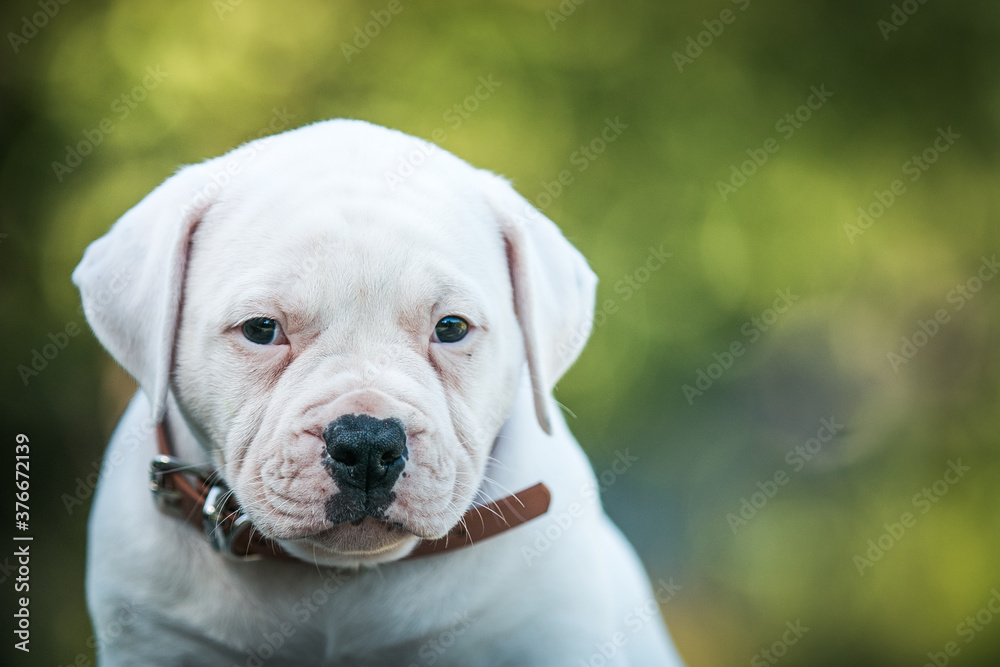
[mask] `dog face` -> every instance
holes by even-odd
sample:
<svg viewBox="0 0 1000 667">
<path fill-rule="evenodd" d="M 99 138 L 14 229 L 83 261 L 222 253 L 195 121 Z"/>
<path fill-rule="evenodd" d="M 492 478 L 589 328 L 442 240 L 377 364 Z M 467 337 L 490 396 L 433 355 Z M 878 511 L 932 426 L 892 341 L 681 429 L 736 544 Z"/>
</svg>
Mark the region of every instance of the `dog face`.
<svg viewBox="0 0 1000 667">
<path fill-rule="evenodd" d="M 172 390 L 183 415 L 258 530 L 305 559 L 333 563 L 389 560 L 404 556 L 420 538 L 439 538 L 455 525 L 476 497 L 495 436 L 511 408 L 527 361 L 540 426 L 548 431 L 551 386 L 575 359 L 590 328 L 595 279 L 583 259 L 550 223 L 500 180 L 412 137 L 355 121 L 328 121 L 246 146 L 229 155 L 181 171 L 123 217 L 107 235 L 92 245 L 75 274 L 93 330 L 116 359 L 136 377 L 159 417 Z M 111 279 L 125 285 L 116 299 L 104 304 L 96 297 Z M 421 156 L 419 165 L 394 178 L 400 163 Z"/>
<path fill-rule="evenodd" d="M 174 385 L 180 403 L 222 453 L 224 476 L 259 529 L 276 539 L 297 540 L 342 554 L 379 554 L 415 538 L 441 536 L 457 522 L 478 487 L 499 415 L 508 413 L 524 356 L 501 237 L 469 224 L 468 209 L 433 201 L 418 211 L 372 198 L 354 202 L 327 192 L 316 198 L 313 184 L 297 182 L 287 190 L 268 188 L 207 212 L 193 235 L 178 339 Z M 321 215 L 293 217 L 278 202 L 313 200 Z"/>
</svg>

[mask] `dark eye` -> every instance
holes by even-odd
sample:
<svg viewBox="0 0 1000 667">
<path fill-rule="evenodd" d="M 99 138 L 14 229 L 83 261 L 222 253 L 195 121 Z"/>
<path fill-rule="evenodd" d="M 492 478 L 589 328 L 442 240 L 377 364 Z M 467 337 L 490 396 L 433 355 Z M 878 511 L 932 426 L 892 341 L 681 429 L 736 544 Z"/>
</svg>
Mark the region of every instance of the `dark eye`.
<svg viewBox="0 0 1000 667">
<path fill-rule="evenodd" d="M 246 339 L 256 344 L 263 345 L 271 344 L 283 337 L 280 326 L 275 320 L 269 318 L 257 317 L 248 320 L 242 324 L 241 328 L 242 332 Z"/>
<path fill-rule="evenodd" d="M 469 326 L 465 320 L 456 316 L 446 316 L 439 321 L 435 327 L 435 333 L 439 341 L 443 343 L 449 343 L 458 342 L 466 336 Z"/>
</svg>

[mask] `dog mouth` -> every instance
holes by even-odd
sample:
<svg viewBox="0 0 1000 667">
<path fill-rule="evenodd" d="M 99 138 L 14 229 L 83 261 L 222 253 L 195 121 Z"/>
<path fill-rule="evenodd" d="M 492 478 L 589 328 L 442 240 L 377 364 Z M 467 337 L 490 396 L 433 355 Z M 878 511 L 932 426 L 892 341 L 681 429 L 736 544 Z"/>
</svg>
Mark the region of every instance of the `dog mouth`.
<svg viewBox="0 0 1000 667">
<path fill-rule="evenodd" d="M 346 521 L 302 538 L 307 542 L 324 550 L 343 556 L 354 556 L 367 557 L 383 555 L 419 538 L 400 524 L 367 516 Z"/>
</svg>

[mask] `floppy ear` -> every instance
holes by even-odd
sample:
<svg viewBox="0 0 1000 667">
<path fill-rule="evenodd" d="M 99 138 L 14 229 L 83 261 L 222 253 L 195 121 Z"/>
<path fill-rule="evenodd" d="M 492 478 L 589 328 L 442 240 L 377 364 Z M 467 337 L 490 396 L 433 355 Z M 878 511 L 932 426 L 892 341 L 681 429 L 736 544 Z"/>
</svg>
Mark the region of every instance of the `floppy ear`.
<svg viewBox="0 0 1000 667">
<path fill-rule="evenodd" d="M 165 411 L 174 343 L 189 243 L 193 230 L 219 191 L 219 186 L 209 180 L 207 162 L 183 169 L 167 180 L 121 217 L 105 235 L 90 245 L 72 275 L 73 282 L 80 290 L 86 318 L 98 339 L 118 363 L 135 378 L 150 400 L 154 419 L 161 420 Z"/>
<path fill-rule="evenodd" d="M 488 179 L 487 189 L 489 200 L 498 218 L 505 243 L 514 299 L 514 308 L 522 331 L 538 422 L 546 433 L 552 434 L 548 397 L 558 381 L 578 357 L 591 331 L 594 313 L 597 278 L 582 255 L 562 234 L 557 226 L 516 192 L 506 180 L 484 171 Z"/>
</svg>

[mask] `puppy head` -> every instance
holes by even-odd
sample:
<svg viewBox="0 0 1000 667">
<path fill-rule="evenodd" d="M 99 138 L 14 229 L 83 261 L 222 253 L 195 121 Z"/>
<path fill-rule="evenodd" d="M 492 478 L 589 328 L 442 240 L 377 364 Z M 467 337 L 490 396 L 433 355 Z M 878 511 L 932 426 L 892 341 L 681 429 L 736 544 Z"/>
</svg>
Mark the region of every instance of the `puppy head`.
<svg viewBox="0 0 1000 667">
<path fill-rule="evenodd" d="M 596 279 L 584 260 L 554 226 L 500 179 L 418 139 L 357 121 L 328 121 L 247 145 L 223 157 L 183 169 L 123 216 L 108 234 L 91 245 L 74 274 L 92 328 L 109 352 L 137 379 L 157 418 L 163 417 L 169 391 L 257 529 L 300 557 L 330 564 L 385 561 L 404 556 L 420 538 L 442 537 L 472 504 L 497 432 L 510 411 L 527 361 L 540 428 L 550 431 L 551 389 L 576 358 L 590 330 Z"/>
</svg>

